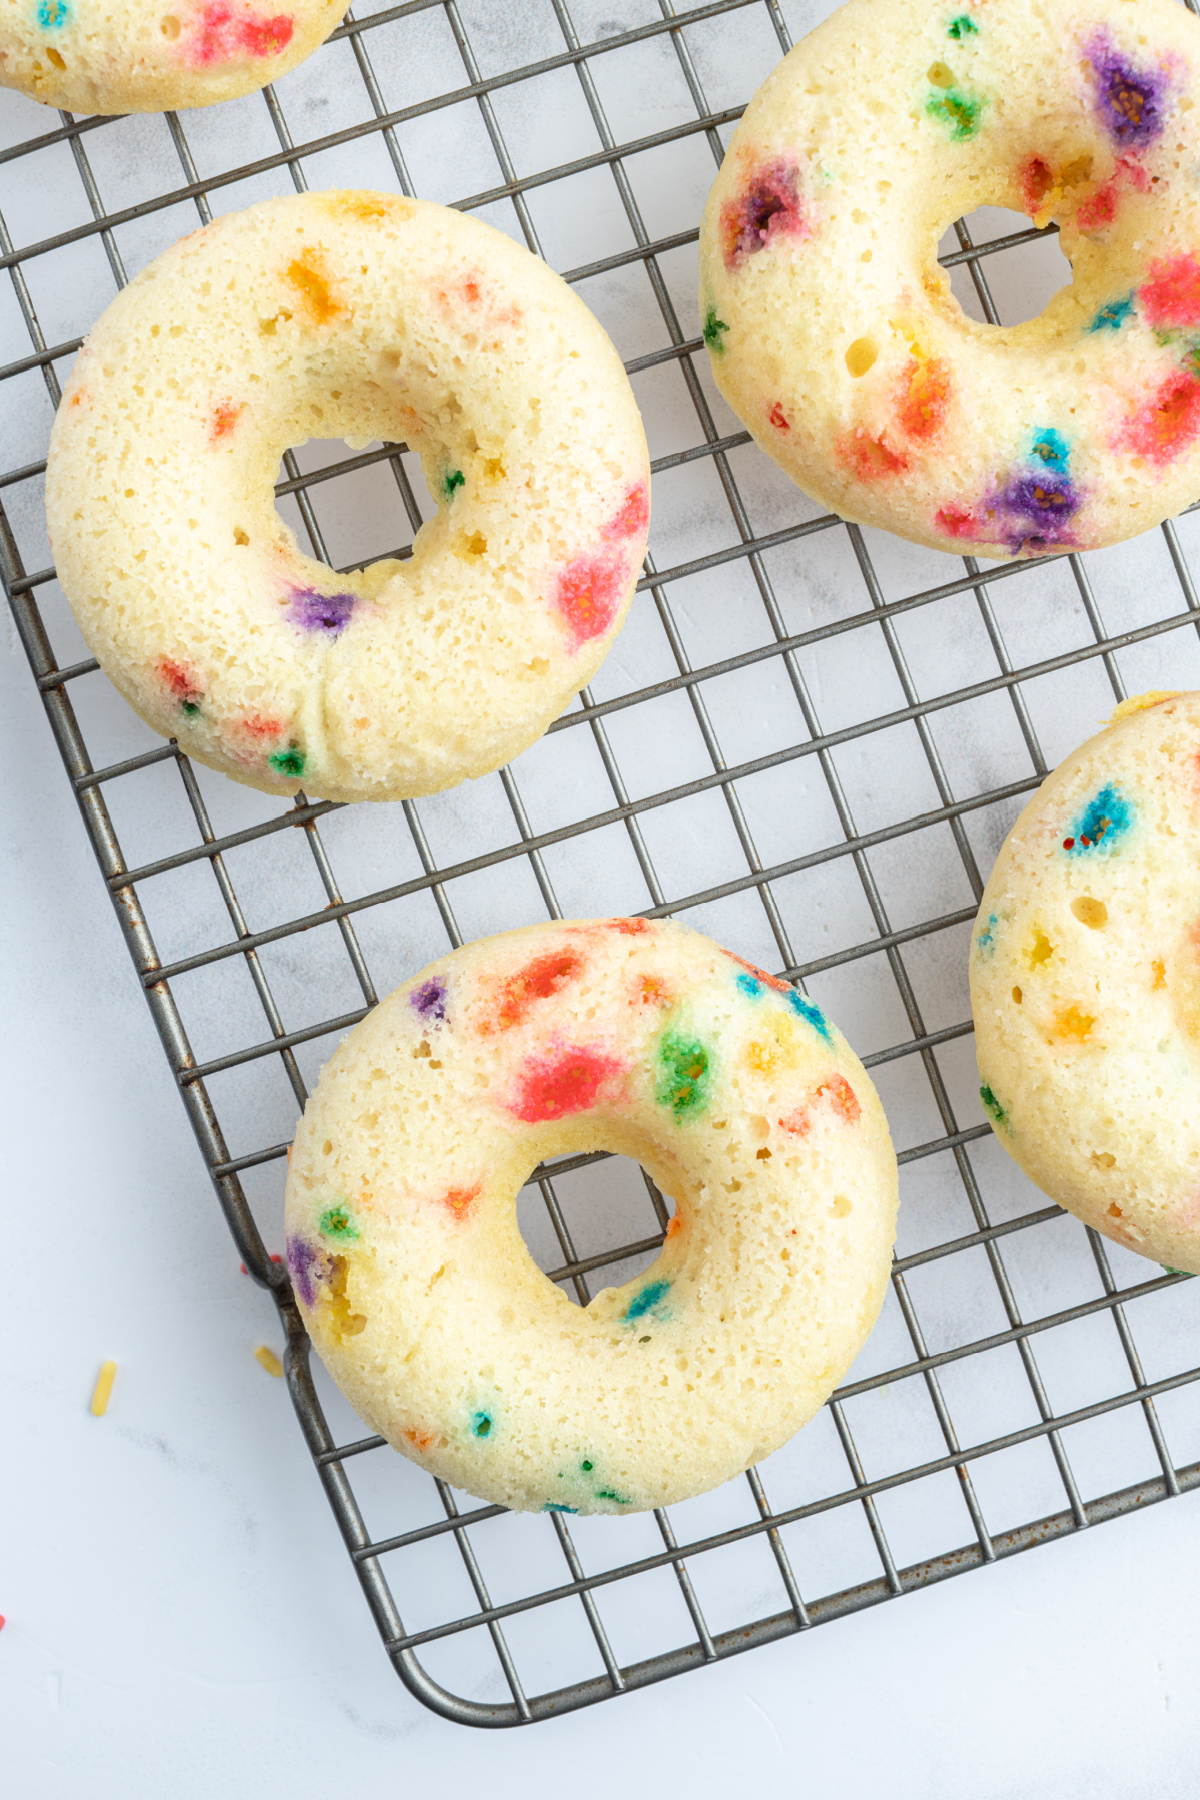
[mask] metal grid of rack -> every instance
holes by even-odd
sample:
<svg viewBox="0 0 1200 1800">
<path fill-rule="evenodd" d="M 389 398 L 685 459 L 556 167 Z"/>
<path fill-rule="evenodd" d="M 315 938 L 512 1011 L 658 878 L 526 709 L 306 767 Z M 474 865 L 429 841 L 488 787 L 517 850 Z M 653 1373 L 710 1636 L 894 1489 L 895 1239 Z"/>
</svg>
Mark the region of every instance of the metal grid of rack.
<svg viewBox="0 0 1200 1800">
<path fill-rule="evenodd" d="M 693 270 L 699 203 L 752 87 L 828 6 L 781 0 L 535 0 L 518 9 L 476 0 L 408 0 L 348 16 L 323 50 L 273 91 L 187 118 L 74 120 L 12 97 L 0 144 L 0 259 L 12 285 L 0 319 L 5 441 L 0 448 L 0 550 L 13 614 L 155 1022 L 241 1256 L 280 1307 L 294 1407 L 389 1657 L 419 1700 L 464 1724 L 522 1724 L 619 1694 L 987 1563 L 1199 1484 L 1200 1368 L 1180 1365 L 1197 1323 L 1196 1286 L 1105 1243 L 1039 1197 L 1000 1154 L 975 1102 L 963 963 L 985 868 L 1024 797 L 1127 687 L 1200 685 L 1200 603 L 1189 567 L 1190 516 L 1122 552 L 987 567 L 921 552 L 821 514 L 777 477 L 714 395 L 697 327 Z M 597 681 L 516 766 L 445 798 L 378 808 L 273 802 L 216 778 L 140 728 L 84 653 L 47 563 L 40 495 L 45 434 L 80 332 L 132 270 L 216 208 L 311 184 L 397 187 L 480 213 L 562 268 L 626 353 L 654 452 L 656 527 L 631 621 Z M 600 912 L 679 916 L 811 989 L 850 1034 L 882 1091 L 899 1145 L 904 1200 L 891 1295 L 875 1337 L 823 1414 L 763 1467 L 701 1501 L 638 1519 L 521 1518 L 454 1493 L 366 1437 L 308 1357 L 307 1338 L 269 1243 L 278 1229 L 283 1157 L 315 1067 L 386 988 L 463 938 L 542 917 Z M 669 1214 L 636 1166 L 588 1155 L 538 1170 L 521 1200 L 524 1236 L 549 1277 L 586 1305 L 596 1276 L 624 1282 L 656 1254 Z M 405 550 L 431 505 L 405 446 L 385 443 L 351 456 L 342 444 L 289 451 L 276 493 L 316 558 L 348 567 Z M 1000 322 L 1008 257 L 1042 251 L 1047 233 L 1011 229 L 982 242 L 959 220 L 943 256 L 975 316 Z"/>
</svg>

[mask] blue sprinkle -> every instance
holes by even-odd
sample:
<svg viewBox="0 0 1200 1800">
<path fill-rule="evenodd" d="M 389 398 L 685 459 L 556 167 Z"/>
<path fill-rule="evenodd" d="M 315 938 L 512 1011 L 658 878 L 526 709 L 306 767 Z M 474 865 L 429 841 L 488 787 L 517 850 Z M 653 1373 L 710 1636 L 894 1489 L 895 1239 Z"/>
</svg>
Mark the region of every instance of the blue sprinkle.
<svg viewBox="0 0 1200 1800">
<path fill-rule="evenodd" d="M 1052 428 L 1048 428 L 1035 434 L 1032 450 L 1032 455 L 1048 466 L 1061 473 L 1066 474 L 1069 455 L 1069 446 L 1061 434 Z"/>
<path fill-rule="evenodd" d="M 475 1413 L 472 1423 L 472 1431 L 476 1437 L 485 1438 L 489 1435 L 493 1424 L 492 1418 L 485 1412 Z"/>
<path fill-rule="evenodd" d="M 1135 295 L 1131 292 L 1123 298 L 1109 302 L 1099 310 L 1087 328 L 1091 334 L 1104 329 L 1119 330 L 1133 312 Z"/>
<path fill-rule="evenodd" d="M 977 948 L 982 952 L 989 952 L 995 948 L 994 930 L 998 923 L 997 914 L 991 913 L 985 930 L 979 933 L 975 940 Z"/>
<path fill-rule="evenodd" d="M 69 20 L 69 9 L 64 0 L 40 0 L 37 16 L 39 25 L 48 30 L 60 28 Z"/>
<path fill-rule="evenodd" d="M 753 976 L 747 973 L 743 973 L 736 976 L 736 983 L 740 990 L 750 998 L 754 998 L 761 994 L 763 984 Z"/>
<path fill-rule="evenodd" d="M 793 991 L 788 996 L 788 1003 L 796 1013 L 815 1029 L 825 1042 L 832 1046 L 833 1038 L 828 1024 L 819 1008 L 799 992 Z"/>
<path fill-rule="evenodd" d="M 660 1280 L 648 1284 L 628 1305 L 625 1316 L 629 1320 L 635 1320 L 657 1306 L 669 1291 L 670 1283 L 664 1280 Z"/>
<path fill-rule="evenodd" d="M 1115 849 L 1118 841 L 1131 827 L 1134 817 L 1133 808 L 1121 795 L 1117 787 L 1111 783 L 1105 785 L 1086 806 L 1072 828 L 1072 835 L 1065 840 L 1063 847 L 1076 854 L 1101 848 L 1107 853 Z"/>
<path fill-rule="evenodd" d="M 540 1511 L 547 1513 L 557 1513 L 576 1514 L 579 1509 L 560 1503 L 545 1501 Z"/>
</svg>

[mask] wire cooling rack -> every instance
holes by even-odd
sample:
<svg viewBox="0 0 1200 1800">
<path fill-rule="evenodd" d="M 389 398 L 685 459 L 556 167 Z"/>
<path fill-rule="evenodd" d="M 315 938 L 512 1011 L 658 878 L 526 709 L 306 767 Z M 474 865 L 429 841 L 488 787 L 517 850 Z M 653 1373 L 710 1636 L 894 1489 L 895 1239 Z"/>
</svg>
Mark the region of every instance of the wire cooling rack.
<svg viewBox="0 0 1200 1800">
<path fill-rule="evenodd" d="M 696 228 L 704 195 L 744 101 L 791 41 L 829 9 L 774 0 L 521 0 L 410 0 L 348 17 L 326 47 L 272 91 L 184 117 L 73 120 L 8 94 L 0 111 L 0 248 L 12 291 L 0 297 L 2 540 L 11 608 L 165 1050 L 241 1255 L 280 1307 L 296 1414 L 389 1656 L 412 1693 L 449 1718 L 481 1726 L 525 1723 L 616 1695 L 987 1563 L 1200 1484 L 1196 1286 L 1098 1239 L 1034 1191 L 993 1142 L 976 1097 L 964 960 L 982 877 L 1024 797 L 1128 690 L 1200 685 L 1200 605 L 1189 567 L 1193 517 L 1106 554 L 980 567 L 823 517 L 752 446 L 711 387 L 694 304 Z M 88 657 L 53 579 L 41 510 L 42 457 L 64 366 L 125 276 L 212 212 L 312 183 L 415 191 L 484 216 L 562 269 L 620 346 L 646 418 L 655 471 L 653 550 L 628 624 L 594 685 L 514 767 L 429 801 L 377 807 L 274 802 L 197 767 L 134 720 Z M 277 1262 L 284 1156 L 310 1081 L 339 1038 L 388 988 L 464 938 L 544 917 L 625 913 L 680 917 L 809 987 L 863 1054 L 888 1108 L 902 1163 L 903 1207 L 891 1293 L 875 1334 L 823 1414 L 757 1471 L 670 1512 L 621 1519 L 512 1516 L 434 1482 L 362 1429 L 308 1356 L 307 1339 Z M 585 1305 L 595 1278 L 624 1282 L 658 1252 L 668 1207 L 633 1164 L 588 1156 L 539 1170 L 520 1200 L 524 1237 L 549 1276 Z M 405 446 L 305 445 L 286 456 L 277 502 L 319 559 L 345 567 L 404 551 L 432 502 Z M 1066 273 L 1052 235 L 977 214 L 954 225 L 942 247 L 964 307 L 992 323 L 1034 313 Z"/>
</svg>

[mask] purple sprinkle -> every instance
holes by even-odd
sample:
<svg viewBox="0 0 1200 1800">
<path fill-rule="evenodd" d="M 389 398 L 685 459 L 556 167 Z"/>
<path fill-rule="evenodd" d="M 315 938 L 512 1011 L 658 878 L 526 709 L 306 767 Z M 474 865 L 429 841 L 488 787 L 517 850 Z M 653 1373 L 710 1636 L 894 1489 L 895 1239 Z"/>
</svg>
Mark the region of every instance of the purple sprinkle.
<svg viewBox="0 0 1200 1800">
<path fill-rule="evenodd" d="M 731 269 L 768 246 L 776 236 L 787 235 L 807 236 L 810 232 L 797 188 L 798 168 L 781 161 L 777 161 L 759 172 L 748 188 L 722 208 L 720 229 L 726 266 Z"/>
<path fill-rule="evenodd" d="M 1162 108 L 1165 80 L 1163 76 L 1138 69 L 1118 53 L 1106 33 L 1094 38 L 1087 51 L 1097 90 L 1098 106 L 1110 137 L 1122 148 L 1140 148 L 1154 142 L 1164 127 Z"/>
<path fill-rule="evenodd" d="M 354 594 L 344 593 L 326 596 L 313 589 L 294 590 L 287 611 L 289 622 L 308 631 L 323 631 L 333 636 L 339 635 L 349 622 L 357 602 Z"/>
<path fill-rule="evenodd" d="M 1036 554 L 1058 545 L 1071 545 L 1074 541 L 1070 524 L 1082 504 L 1082 496 L 1066 477 L 1048 470 L 1044 473 L 1022 474 L 1014 477 L 987 502 L 998 513 L 1001 526 L 1000 535 L 1014 553 Z"/>
<path fill-rule="evenodd" d="M 447 984 L 441 976 L 435 976 L 415 990 L 410 997 L 410 1003 L 423 1019 L 429 1022 L 441 1023 L 445 1020 Z"/>
<path fill-rule="evenodd" d="M 289 1237 L 286 1244 L 287 1263 L 294 1289 L 305 1307 L 311 1310 L 315 1304 L 318 1285 L 325 1279 L 327 1258 L 322 1250 L 297 1237 Z"/>
</svg>

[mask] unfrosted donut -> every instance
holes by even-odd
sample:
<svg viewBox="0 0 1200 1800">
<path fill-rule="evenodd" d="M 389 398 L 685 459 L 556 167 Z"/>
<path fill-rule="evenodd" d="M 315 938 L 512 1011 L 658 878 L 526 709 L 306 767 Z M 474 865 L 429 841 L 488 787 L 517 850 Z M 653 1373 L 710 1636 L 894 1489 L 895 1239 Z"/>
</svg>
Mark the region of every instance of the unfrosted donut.
<svg viewBox="0 0 1200 1800">
<path fill-rule="evenodd" d="M 1097 1231 L 1174 1269 L 1200 1271 L 1200 693 L 1142 696 L 1119 707 L 1111 726 L 1083 745 L 1043 783 L 1007 838 L 985 890 L 970 956 L 971 986 L 983 1102 L 1001 1144 L 1039 1187 Z"/>
<path fill-rule="evenodd" d="M 709 200 L 701 236 L 701 306 L 717 384 L 756 440 L 805 491 L 844 516 L 940 549 L 998 557 L 1110 545 L 1156 524 L 1191 502 L 1200 490 L 1200 111 L 1196 107 L 1200 22 L 1176 0 L 852 0 L 795 48 L 760 89 L 740 122 Z M 1055 220 L 1074 278 L 1035 320 L 999 328 L 967 319 L 935 259 L 939 237 L 956 217 L 988 203 L 1024 211 L 1040 226 Z"/>
<path fill-rule="evenodd" d="M 46 510 L 60 580 L 92 651 L 142 718 L 202 761 L 256 787 L 346 800 L 419 796 L 494 769 L 534 741 L 596 670 L 633 594 L 648 532 L 649 466 L 640 417 L 617 353 L 593 316 L 549 267 L 490 227 L 439 206 L 381 194 L 331 191 L 278 199 L 223 218 L 168 250 L 118 296 L 88 338 L 67 383 L 51 437 Z M 419 453 L 438 514 L 418 531 L 412 557 L 342 574 L 304 557 L 274 509 L 273 482 L 285 447 L 328 436 L 406 441 Z"/>
<path fill-rule="evenodd" d="M 876 1318 L 887 1283 L 897 1198 L 897 1167 L 880 1103 L 860 1062 L 818 1008 L 790 987 L 675 924 L 619 919 L 538 926 L 477 942 L 432 964 L 357 1025 L 325 1069 L 306 1108 L 290 1158 L 286 1205 L 289 1271 L 315 1346 L 352 1403 L 396 1448 L 453 1485 L 515 1509 L 616 1513 L 672 1502 L 712 1487 L 775 1449 L 813 1415 L 844 1372 Z M 677 1205 L 660 1257 L 641 1277 L 577 1307 L 535 1267 L 517 1229 L 516 1193 L 542 1158 L 603 1147 L 638 1158 Z"/>
<path fill-rule="evenodd" d="M 79 113 L 116 114 L 198 107 L 250 93 L 277 79 L 312 54 L 340 21 L 347 0 L 0 0 L 0 85 L 15 88 L 48 105 Z"/>
</svg>

